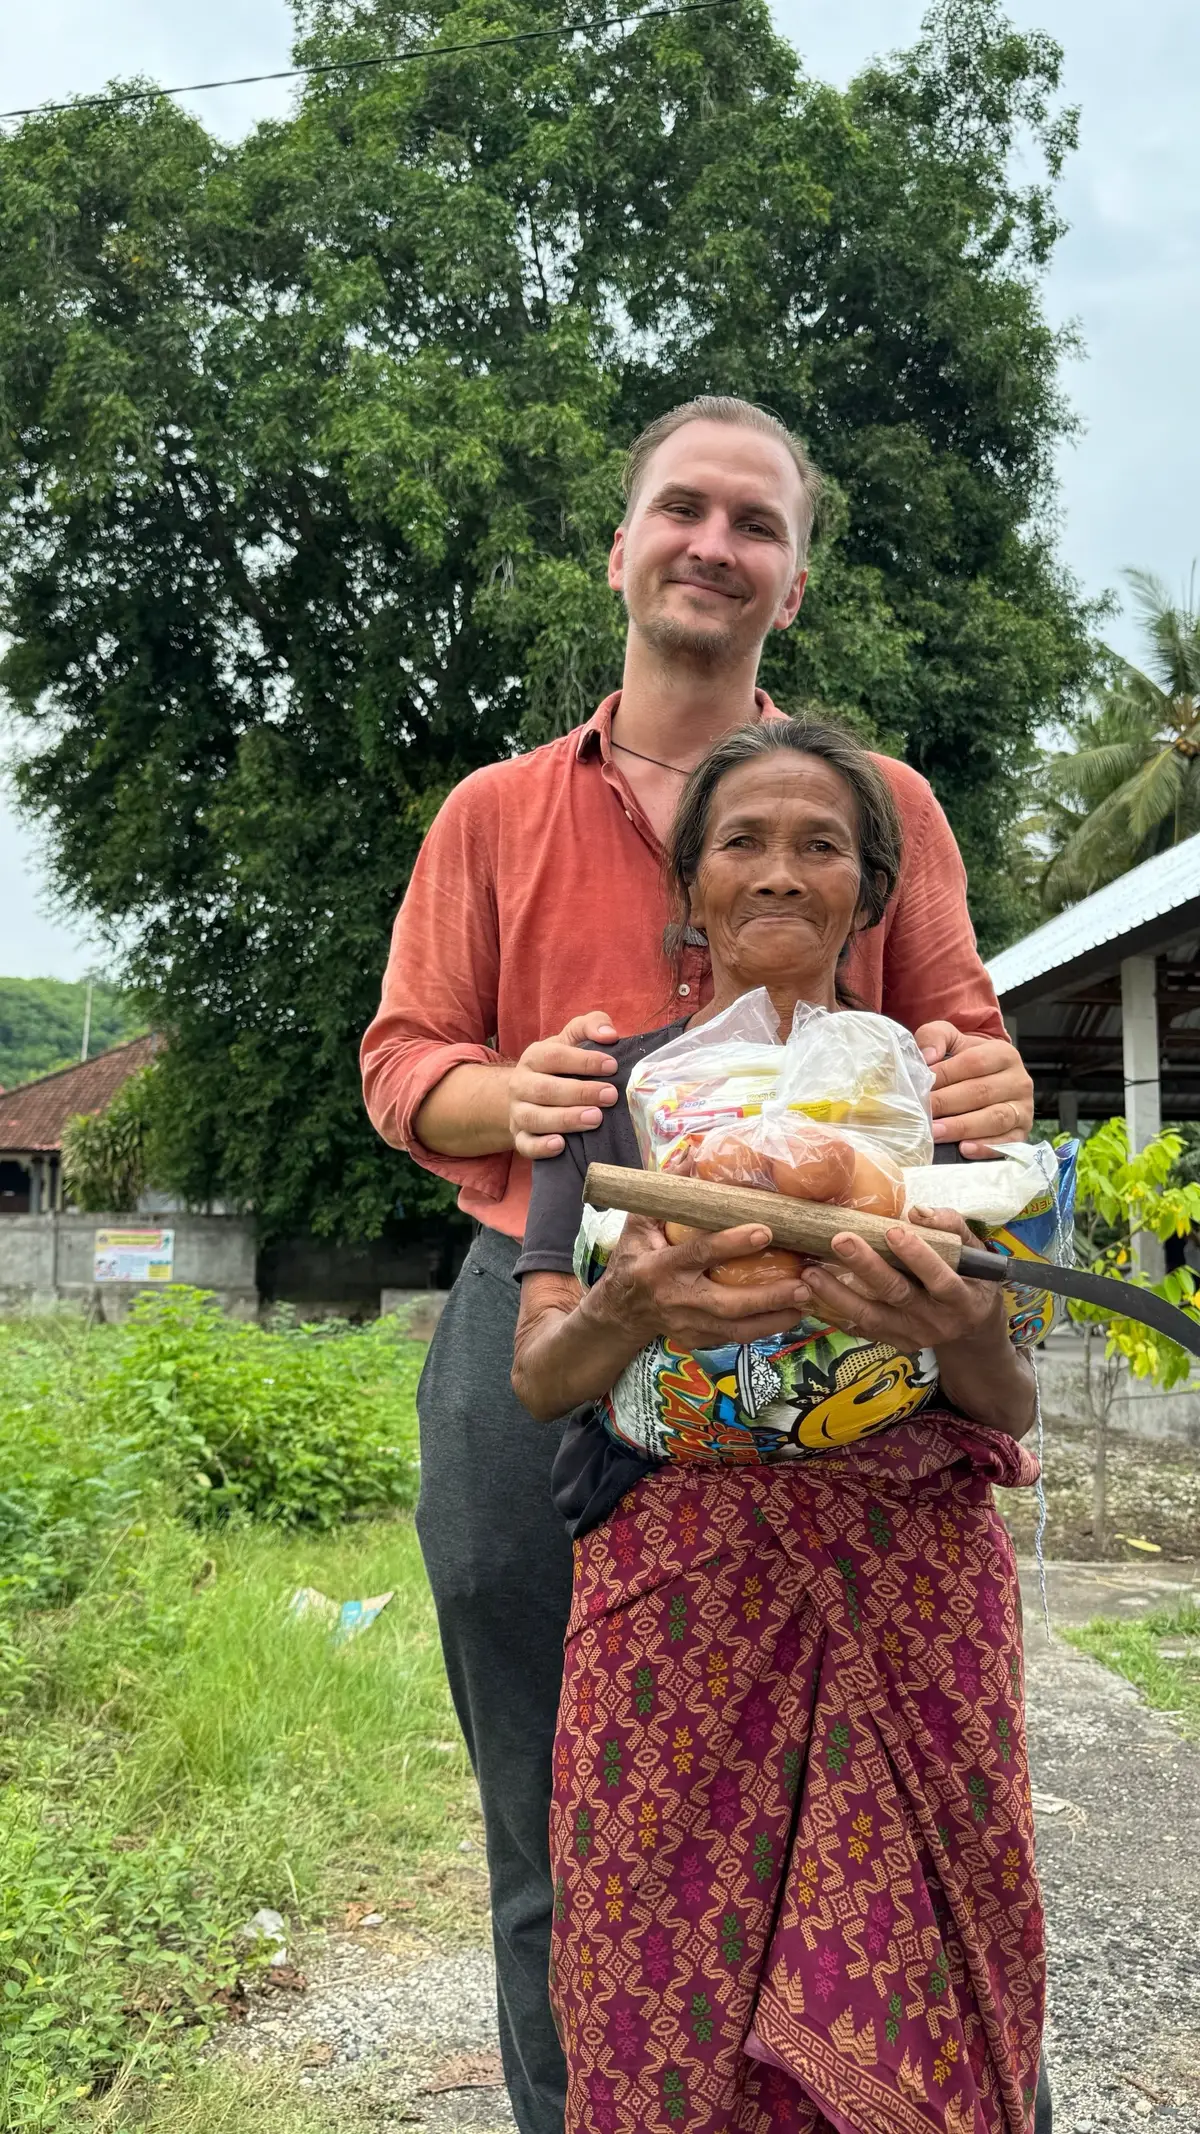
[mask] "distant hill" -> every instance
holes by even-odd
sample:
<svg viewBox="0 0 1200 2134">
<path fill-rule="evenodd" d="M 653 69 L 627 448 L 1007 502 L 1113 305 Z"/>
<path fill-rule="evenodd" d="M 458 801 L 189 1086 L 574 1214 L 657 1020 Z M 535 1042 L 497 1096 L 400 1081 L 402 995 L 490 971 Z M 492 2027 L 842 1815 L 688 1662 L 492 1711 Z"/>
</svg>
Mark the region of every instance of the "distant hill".
<svg viewBox="0 0 1200 2134">
<path fill-rule="evenodd" d="M 79 1061 L 82 1040 L 87 988 L 86 982 L 0 977 L 0 1087 L 7 1089 Z M 146 1026 L 115 987 L 96 983 L 93 993 L 89 1056 L 139 1034 Z"/>
</svg>

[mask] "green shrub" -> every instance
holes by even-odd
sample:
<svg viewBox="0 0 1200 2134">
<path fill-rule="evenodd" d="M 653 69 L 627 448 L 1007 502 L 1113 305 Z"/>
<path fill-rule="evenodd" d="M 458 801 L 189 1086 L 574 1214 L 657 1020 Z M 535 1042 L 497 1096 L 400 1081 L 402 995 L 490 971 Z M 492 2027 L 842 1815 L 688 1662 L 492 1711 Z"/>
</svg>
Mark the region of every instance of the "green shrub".
<svg viewBox="0 0 1200 2134">
<path fill-rule="evenodd" d="M 394 1328 L 266 1330 L 229 1323 L 199 1292 L 150 1297 L 122 1328 L 89 1328 L 66 1319 L 0 1325 L 0 2055 L 0 2127 L 61 2134 L 92 2123 L 88 2094 L 144 2077 L 153 2085 L 191 2062 L 194 2042 L 219 2012 L 212 1995 L 246 1957 L 231 1938 L 262 1903 L 311 1916 L 357 1887 L 366 1858 L 375 1895 L 429 1857 L 453 1855 L 467 1822 L 469 1800 L 412 1521 L 392 1516 L 412 1496 L 416 1472 L 414 1390 L 423 1351 Z M 341 1601 L 395 1588 L 395 1602 L 361 1638 L 336 1648 L 322 1619 L 288 1617 L 289 1595 L 308 1584 Z"/>
<path fill-rule="evenodd" d="M 153 1459 L 144 1443 L 99 1412 L 94 1382 L 110 1337 L 105 1329 L 88 1335 L 81 1324 L 64 1319 L 0 1325 L 0 1615 L 14 1606 L 45 1606 L 66 1600 L 93 1568 L 107 1541 L 156 1487 Z"/>
<path fill-rule="evenodd" d="M 331 1528 L 346 1517 L 412 1504 L 416 1481 L 412 1395 L 424 1351 L 385 1320 L 360 1331 L 340 1324 L 270 1330 L 228 1320 L 208 1295 L 182 1287 L 138 1300 L 98 1391 L 107 1427 L 138 1445 L 152 1445 L 186 1492 L 189 1515 L 207 1521 L 236 1514 L 282 1526 Z"/>
<path fill-rule="evenodd" d="M 159 1070 L 154 1062 L 128 1078 L 101 1112 L 73 1116 L 64 1132 L 62 1148 L 62 1179 L 72 1204 L 82 1212 L 133 1212 L 146 1188 L 164 1183 L 156 1165 L 155 1098 Z"/>
</svg>

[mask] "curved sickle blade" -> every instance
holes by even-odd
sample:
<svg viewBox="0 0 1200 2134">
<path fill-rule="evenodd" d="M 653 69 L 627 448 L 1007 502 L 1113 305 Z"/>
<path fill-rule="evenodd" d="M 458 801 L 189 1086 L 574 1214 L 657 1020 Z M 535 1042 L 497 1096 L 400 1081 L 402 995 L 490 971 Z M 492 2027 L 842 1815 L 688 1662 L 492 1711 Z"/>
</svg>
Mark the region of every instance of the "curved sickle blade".
<svg viewBox="0 0 1200 2134">
<path fill-rule="evenodd" d="M 1200 1321 L 1136 1284 L 1046 1262 L 1021 1260 L 1012 1255 L 968 1249 L 962 1255 L 959 1272 L 977 1278 L 1005 1281 L 1011 1285 L 1046 1290 L 1098 1307 L 1111 1316 L 1137 1320 L 1200 1358 Z M 981 1261 L 992 1261 L 991 1267 L 979 1266 Z M 1003 1263 L 998 1273 L 995 1262 Z"/>
</svg>

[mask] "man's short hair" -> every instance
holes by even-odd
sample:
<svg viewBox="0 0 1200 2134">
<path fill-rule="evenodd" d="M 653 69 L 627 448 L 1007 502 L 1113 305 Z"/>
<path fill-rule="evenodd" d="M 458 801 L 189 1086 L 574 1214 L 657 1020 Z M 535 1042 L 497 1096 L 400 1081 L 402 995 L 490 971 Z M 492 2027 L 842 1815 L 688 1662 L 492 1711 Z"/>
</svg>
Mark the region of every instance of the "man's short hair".
<svg viewBox="0 0 1200 2134">
<path fill-rule="evenodd" d="M 775 415 L 755 404 L 733 396 L 703 395 L 670 410 L 654 420 L 636 437 L 625 458 L 622 487 L 626 502 L 626 520 L 636 502 L 648 462 L 660 444 L 684 426 L 695 421 L 712 421 L 743 427 L 775 440 L 787 451 L 797 471 L 802 489 L 797 554 L 802 562 L 809 546 L 823 482 L 802 441 Z"/>
</svg>

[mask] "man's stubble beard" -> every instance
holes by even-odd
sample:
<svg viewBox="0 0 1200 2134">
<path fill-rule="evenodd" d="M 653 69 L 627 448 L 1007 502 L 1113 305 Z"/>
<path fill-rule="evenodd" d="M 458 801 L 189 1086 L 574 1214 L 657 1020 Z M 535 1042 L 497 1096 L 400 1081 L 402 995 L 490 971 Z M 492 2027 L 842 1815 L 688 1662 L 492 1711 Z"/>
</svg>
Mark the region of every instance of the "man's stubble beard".
<svg viewBox="0 0 1200 2134">
<path fill-rule="evenodd" d="M 719 629 L 694 629 L 675 617 L 658 614 L 641 620 L 633 615 L 626 591 L 625 602 L 630 621 L 650 649 L 661 656 L 685 659 L 699 666 L 711 669 L 734 665 L 753 654 L 757 665 L 765 639 L 761 637 L 749 643 L 734 623 Z"/>
<path fill-rule="evenodd" d="M 638 626 L 644 641 L 660 656 L 684 658 L 696 664 L 714 669 L 734 663 L 744 656 L 744 649 L 732 631 L 696 631 L 672 618 L 663 618 Z"/>
</svg>

